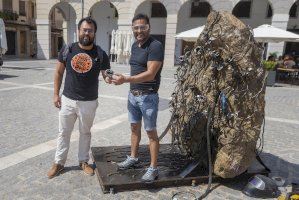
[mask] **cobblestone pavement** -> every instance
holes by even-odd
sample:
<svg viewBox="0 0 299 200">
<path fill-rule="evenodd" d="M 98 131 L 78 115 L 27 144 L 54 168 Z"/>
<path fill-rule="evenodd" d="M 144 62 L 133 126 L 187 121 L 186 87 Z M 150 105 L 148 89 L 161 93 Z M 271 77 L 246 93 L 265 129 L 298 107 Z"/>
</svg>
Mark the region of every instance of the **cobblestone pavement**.
<svg viewBox="0 0 299 200">
<path fill-rule="evenodd" d="M 0 74 L 0 139 L 0 199 L 116 199 L 171 199 L 172 195 L 181 191 L 198 196 L 204 192 L 207 185 L 203 184 L 195 187 L 190 186 L 163 188 L 152 190 L 143 190 L 127 192 L 121 192 L 114 194 L 103 194 L 96 176 L 89 177 L 84 175 L 77 166 L 77 152 L 78 148 L 77 133 L 78 126 L 75 128 L 69 153 L 65 172 L 59 176 L 50 180 L 45 176 L 53 161 L 55 149 L 55 144 L 58 127 L 58 112 L 52 104 L 53 84 L 53 76 L 56 60 L 44 61 L 14 61 L 6 62 Z M 276 87 L 267 87 L 266 94 L 266 116 L 264 152 L 260 155 L 272 171 L 271 176 L 280 176 L 286 179 L 286 186 L 282 190 L 289 190 L 291 182 L 299 182 L 299 150 L 298 146 L 299 136 L 299 87 L 287 85 Z M 92 146 L 128 145 L 130 141 L 129 125 L 127 121 L 126 101 L 128 85 L 115 86 L 106 84 L 100 79 L 100 91 L 99 104 L 93 128 Z M 170 117 L 168 102 L 174 87 L 174 69 L 167 68 L 163 69 L 160 93 L 160 110 L 158 118 L 159 133 L 164 130 Z M 250 199 L 240 192 L 247 181 L 235 179 L 222 185 L 214 183 L 212 192 L 206 199 Z M 118 72 L 129 73 L 129 65 L 113 65 L 113 69 Z M 141 144 L 148 143 L 147 137 L 143 134 Z M 170 143 L 170 136 L 166 136 L 162 142 Z M 183 199 L 192 199 L 190 196 Z"/>
</svg>

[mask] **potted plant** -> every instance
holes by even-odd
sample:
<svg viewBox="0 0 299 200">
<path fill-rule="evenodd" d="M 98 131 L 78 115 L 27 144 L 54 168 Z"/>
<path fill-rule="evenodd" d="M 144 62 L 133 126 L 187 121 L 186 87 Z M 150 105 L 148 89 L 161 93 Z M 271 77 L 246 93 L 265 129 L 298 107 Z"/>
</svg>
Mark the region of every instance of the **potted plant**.
<svg viewBox="0 0 299 200">
<path fill-rule="evenodd" d="M 276 77 L 276 73 L 275 68 L 277 64 L 277 62 L 273 61 L 263 61 L 263 65 L 264 67 L 267 71 L 267 80 L 266 85 L 269 86 L 274 86 Z"/>
</svg>

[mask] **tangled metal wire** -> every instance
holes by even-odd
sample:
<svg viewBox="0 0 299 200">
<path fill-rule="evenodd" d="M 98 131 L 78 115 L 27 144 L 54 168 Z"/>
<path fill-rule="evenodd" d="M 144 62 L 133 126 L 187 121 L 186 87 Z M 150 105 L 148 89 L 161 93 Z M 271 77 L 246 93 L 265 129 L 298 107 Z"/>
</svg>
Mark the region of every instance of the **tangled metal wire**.
<svg viewBox="0 0 299 200">
<path fill-rule="evenodd" d="M 244 28 L 239 31 L 230 30 L 230 23 L 231 17 L 226 14 L 215 12 L 209 18 L 205 29 L 198 39 L 194 48 L 185 50 L 185 54 L 181 58 L 181 65 L 177 69 L 175 76 L 176 80 L 176 86 L 174 90 L 170 104 L 172 115 L 170 122 L 170 130 L 172 134 L 173 144 L 177 145 L 181 152 L 193 158 L 200 159 L 204 165 L 206 162 L 206 129 L 207 121 L 211 120 L 211 125 L 210 130 L 212 138 L 212 145 L 213 161 L 217 163 L 218 155 L 222 148 L 226 148 L 225 152 L 229 157 L 234 156 L 229 152 L 234 152 L 234 148 L 242 152 L 246 157 L 244 146 L 249 145 L 250 152 L 254 149 L 258 138 L 264 116 L 265 72 L 261 63 L 261 47 L 254 41 L 253 36 L 248 27 Z M 234 165 L 235 174 L 241 173 L 244 169 Z M 209 107 L 212 113 L 212 119 L 208 119 L 209 111 Z M 228 162 L 222 160 L 226 164 L 220 166 L 225 168 Z M 240 147 L 235 146 L 240 143 Z M 239 163 L 243 162 L 242 158 Z M 231 145 L 231 149 L 227 150 Z M 231 158 L 229 162 L 233 162 Z"/>
</svg>

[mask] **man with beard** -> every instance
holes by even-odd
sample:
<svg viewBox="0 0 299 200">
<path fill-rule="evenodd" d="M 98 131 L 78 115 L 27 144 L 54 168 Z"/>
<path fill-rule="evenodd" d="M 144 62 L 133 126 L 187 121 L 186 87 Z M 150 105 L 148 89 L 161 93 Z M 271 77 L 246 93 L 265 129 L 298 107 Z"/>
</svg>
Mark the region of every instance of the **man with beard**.
<svg viewBox="0 0 299 200">
<path fill-rule="evenodd" d="M 99 75 L 101 71 L 104 80 L 106 78 L 105 74 L 105 70 L 111 68 L 107 54 L 94 44 L 94 40 L 97 29 L 97 24 L 92 18 L 88 17 L 80 20 L 78 24 L 79 42 L 64 47 L 60 52 L 54 78 L 54 96 L 53 100 L 56 107 L 60 109 L 59 114 L 59 130 L 57 142 L 57 146 L 54 163 L 47 175 L 49 179 L 52 178 L 59 174 L 64 169 L 64 165 L 66 161 L 69 148 L 71 134 L 76 120 L 78 117 L 79 125 L 79 146 L 78 155 L 79 165 L 86 175 L 94 175 L 94 169 L 88 165 L 91 138 L 91 134 L 90 130 L 94 120 L 96 109 L 98 106 L 98 93 Z M 64 72 L 66 69 L 66 73 L 63 92 L 61 98 L 59 94 Z"/>
<path fill-rule="evenodd" d="M 158 96 L 158 91 L 160 84 L 160 76 L 163 64 L 164 56 L 164 51 L 161 43 L 150 36 L 150 27 L 149 18 L 143 14 L 137 14 L 132 21 L 132 29 L 136 41 L 132 46 L 130 62 L 131 70 L 130 76 L 125 76 L 117 73 L 111 81 L 115 84 L 118 85 L 125 83 L 125 82 L 130 83 L 130 91 L 128 97 L 128 106 L 129 120 L 131 124 L 131 155 L 126 158 L 123 162 L 117 164 L 120 169 L 126 169 L 135 165 L 138 161 L 138 149 L 141 136 L 141 123 L 142 117 L 144 122 L 144 128 L 148 136 L 151 160 L 150 166 L 142 177 L 142 181 L 149 183 L 153 182 L 158 177 L 157 160 L 159 149 L 159 142 L 157 134 L 156 125 L 158 110 L 159 97 Z"/>
</svg>

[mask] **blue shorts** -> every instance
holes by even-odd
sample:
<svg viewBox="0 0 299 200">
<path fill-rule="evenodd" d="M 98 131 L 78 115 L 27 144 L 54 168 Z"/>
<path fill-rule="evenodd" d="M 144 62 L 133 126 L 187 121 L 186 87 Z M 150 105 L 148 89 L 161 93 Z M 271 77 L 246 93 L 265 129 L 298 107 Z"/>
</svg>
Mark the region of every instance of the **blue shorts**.
<svg viewBox="0 0 299 200">
<path fill-rule="evenodd" d="M 127 104 L 128 111 L 128 115 L 130 123 L 136 123 L 140 122 L 143 117 L 144 124 L 144 128 L 147 132 L 148 131 L 156 130 L 156 124 L 158 112 L 159 97 L 157 93 L 135 96 L 130 92 L 129 91 L 128 100 L 128 106 Z"/>
</svg>

